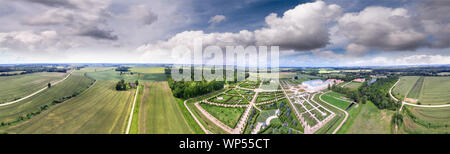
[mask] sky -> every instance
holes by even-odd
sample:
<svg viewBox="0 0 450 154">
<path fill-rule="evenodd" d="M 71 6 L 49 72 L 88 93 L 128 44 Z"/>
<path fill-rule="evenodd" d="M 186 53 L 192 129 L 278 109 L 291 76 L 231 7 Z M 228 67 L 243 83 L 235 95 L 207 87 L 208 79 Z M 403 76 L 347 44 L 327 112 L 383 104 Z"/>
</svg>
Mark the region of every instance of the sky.
<svg viewBox="0 0 450 154">
<path fill-rule="evenodd" d="M 280 66 L 315 67 L 344 66 L 372 66 L 417 65 L 450 64 L 450 1 L 446 0 L 294 0 L 124 0 L 0 0 L 0 64 L 25 63 L 177 63 L 171 56 L 174 47 L 184 45 L 190 49 L 194 48 L 196 39 L 202 40 L 203 47 L 216 46 L 223 48 L 227 46 L 280 46 Z"/>
</svg>

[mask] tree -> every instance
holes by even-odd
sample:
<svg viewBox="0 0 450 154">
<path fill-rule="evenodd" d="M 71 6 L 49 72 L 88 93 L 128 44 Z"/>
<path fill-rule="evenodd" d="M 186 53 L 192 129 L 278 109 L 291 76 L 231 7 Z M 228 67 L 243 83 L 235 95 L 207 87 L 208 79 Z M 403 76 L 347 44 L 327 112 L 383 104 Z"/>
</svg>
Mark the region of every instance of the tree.
<svg viewBox="0 0 450 154">
<path fill-rule="evenodd" d="M 135 82 L 136 86 L 138 86 L 139 85 L 139 81 L 137 79 Z"/>
<path fill-rule="evenodd" d="M 51 88 L 51 83 L 48 83 L 47 87 L 48 85 L 48 88 Z"/>
</svg>

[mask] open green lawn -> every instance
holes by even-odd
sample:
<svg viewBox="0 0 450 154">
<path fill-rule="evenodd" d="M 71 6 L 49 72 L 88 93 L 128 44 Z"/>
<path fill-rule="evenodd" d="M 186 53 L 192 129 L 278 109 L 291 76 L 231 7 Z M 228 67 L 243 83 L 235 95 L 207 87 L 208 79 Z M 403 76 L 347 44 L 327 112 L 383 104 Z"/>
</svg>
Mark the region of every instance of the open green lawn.
<svg viewBox="0 0 450 154">
<path fill-rule="evenodd" d="M 21 98 L 33 93 L 47 86 L 48 83 L 54 81 L 58 81 L 62 79 L 67 75 L 66 73 L 46 72 L 40 72 L 38 73 L 34 73 L 21 75 L 7 76 L 0 76 L 0 103 L 10 102 Z"/>
<path fill-rule="evenodd" d="M 392 93 L 395 95 L 399 96 L 400 99 L 404 98 L 406 95 L 413 87 L 419 78 L 419 76 L 404 76 L 400 78 L 400 82 L 394 87 Z"/>
<path fill-rule="evenodd" d="M 134 90 L 124 91 L 116 91 L 114 88 L 114 83 L 110 81 L 97 81 L 93 86 L 78 96 L 60 104 L 58 104 L 46 111 L 21 124 L 9 128 L 7 133 L 24 133 L 55 134 L 66 133 L 75 134 L 96 133 L 107 134 L 112 133 L 117 134 L 124 133 L 130 111 L 131 104 L 134 97 Z"/>
<path fill-rule="evenodd" d="M 348 84 L 344 87 L 350 88 L 352 90 L 356 90 L 364 83 L 358 82 L 352 82 Z"/>
<path fill-rule="evenodd" d="M 420 94 L 419 100 L 423 105 L 427 105 L 429 104 L 433 105 L 442 104 L 450 104 L 450 77 L 426 77 L 423 82 L 423 87 Z"/>
<path fill-rule="evenodd" d="M 230 127 L 233 128 L 235 127 L 241 116 L 245 110 L 245 108 L 238 107 L 236 108 L 227 107 L 223 107 L 211 105 L 204 103 L 200 103 L 200 106 L 206 110 L 206 111 L 219 120 Z"/>
<path fill-rule="evenodd" d="M 142 82 L 145 84 L 143 93 L 143 97 L 140 106 L 139 116 L 138 133 L 145 134 L 175 134 L 194 133 L 190 127 L 182 113 L 181 108 L 176 104 L 178 103 L 174 98 L 170 89 L 167 82 Z"/>
<path fill-rule="evenodd" d="M 391 119 L 394 112 L 395 111 L 385 110 L 380 110 L 370 101 L 365 104 L 360 104 L 359 107 L 361 110 L 359 114 L 355 119 L 352 124 L 345 133 L 352 134 L 390 134 L 391 132 Z"/>
<path fill-rule="evenodd" d="M 424 78 L 426 77 L 420 77 L 415 83 L 414 85 L 407 95 L 408 98 L 418 99 L 421 93 L 422 87 L 424 82 Z"/>
<path fill-rule="evenodd" d="M 337 99 L 331 95 L 334 95 L 333 94 L 329 95 L 331 94 L 326 93 L 328 94 L 322 95 L 322 99 L 327 102 L 344 110 L 346 110 L 349 105 L 351 104 L 350 102 Z"/>
<path fill-rule="evenodd" d="M 260 122 L 264 123 L 268 117 L 275 115 L 276 111 L 276 109 L 271 109 L 273 110 L 265 110 L 261 112 L 260 113 L 260 114 L 256 120 L 256 122 Z"/>
</svg>

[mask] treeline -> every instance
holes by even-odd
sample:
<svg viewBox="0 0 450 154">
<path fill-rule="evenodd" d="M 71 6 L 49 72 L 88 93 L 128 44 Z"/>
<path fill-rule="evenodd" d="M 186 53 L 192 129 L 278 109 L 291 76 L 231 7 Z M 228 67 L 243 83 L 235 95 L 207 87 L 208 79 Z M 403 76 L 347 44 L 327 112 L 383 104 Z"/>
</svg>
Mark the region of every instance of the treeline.
<svg viewBox="0 0 450 154">
<path fill-rule="evenodd" d="M 369 100 L 375 104 L 379 109 L 385 109 L 396 110 L 401 104 L 392 99 L 389 94 L 389 90 L 395 83 L 398 79 L 398 76 L 393 76 L 383 79 L 379 79 L 375 82 L 370 85 L 370 86 L 365 82 L 363 83 L 361 87 L 358 88 L 358 90 L 351 90 L 348 88 L 337 86 L 334 85 L 330 87 L 330 89 L 336 92 L 341 93 L 346 95 L 346 97 L 356 102 L 365 104 Z"/>
<path fill-rule="evenodd" d="M 125 80 L 123 79 L 119 81 L 118 81 L 115 88 L 116 88 L 116 90 L 120 91 L 124 91 L 128 89 L 137 87 L 139 84 L 138 80 L 137 79 L 134 83 L 130 82 L 129 83 L 125 82 Z"/>
<path fill-rule="evenodd" d="M 117 67 L 115 70 L 115 71 L 128 72 L 130 68 L 131 67 L 123 66 L 119 66 L 121 67 Z"/>
<path fill-rule="evenodd" d="M 62 68 L 43 66 L 2 66 L 4 67 L 0 67 L 0 76 L 7 76 L 20 75 L 32 73 L 41 72 L 58 72 L 65 73 L 70 69 L 66 68 Z M 9 72 L 13 72 L 16 71 L 23 71 L 19 73 L 6 73 Z"/>
<path fill-rule="evenodd" d="M 218 90 L 223 89 L 225 84 L 228 84 L 237 83 L 237 73 L 234 73 L 234 80 L 232 81 L 225 81 L 226 79 L 226 71 L 227 70 L 223 69 L 223 81 L 215 81 L 217 80 L 210 81 L 206 81 L 203 77 L 202 81 L 194 81 L 194 77 L 195 76 L 191 75 L 191 81 L 174 81 L 171 76 L 171 67 L 166 67 L 165 69 L 165 73 L 168 78 L 168 83 L 171 89 L 174 96 L 178 98 L 181 98 L 186 99 L 202 95 Z M 202 69 L 197 66 L 196 67 L 192 66 L 191 67 L 191 74 L 194 74 L 196 68 L 197 69 Z M 245 72 L 244 77 L 245 79 L 249 77 L 250 75 L 247 68 Z M 234 67 L 234 72 L 237 72 L 238 67 Z M 184 70 L 180 70 L 181 73 Z M 216 73 L 213 70 L 212 73 Z"/>
<path fill-rule="evenodd" d="M 225 84 L 225 82 L 221 81 L 208 81 L 204 80 L 200 81 L 175 81 L 171 78 L 168 78 L 168 83 L 171 89 L 174 96 L 178 98 L 181 98 L 186 99 L 206 94 L 223 88 Z"/>
</svg>

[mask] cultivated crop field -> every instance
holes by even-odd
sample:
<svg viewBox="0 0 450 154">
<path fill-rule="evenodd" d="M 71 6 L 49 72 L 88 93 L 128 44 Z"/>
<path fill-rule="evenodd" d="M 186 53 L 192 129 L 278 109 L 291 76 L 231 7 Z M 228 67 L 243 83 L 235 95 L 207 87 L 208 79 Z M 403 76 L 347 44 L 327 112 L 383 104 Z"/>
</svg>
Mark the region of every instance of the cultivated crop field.
<svg viewBox="0 0 450 154">
<path fill-rule="evenodd" d="M 350 88 L 352 90 L 356 90 L 363 84 L 359 82 L 352 82 L 350 83 L 345 86 L 346 88 Z"/>
<path fill-rule="evenodd" d="M 417 81 L 420 77 L 418 76 L 404 76 L 400 78 L 400 82 L 395 86 L 392 92 L 393 92 L 393 94 L 397 95 L 401 98 L 400 99 L 405 97 L 408 93 L 413 87 Z"/>
<path fill-rule="evenodd" d="M 143 96 L 141 100 L 140 109 L 138 119 L 138 133 L 143 134 L 167 134 L 194 133 L 189 126 L 186 120 L 181 111 L 182 109 L 175 103 L 178 103 L 174 98 L 170 89 L 167 82 L 143 82 L 144 86 L 143 91 Z"/>
<path fill-rule="evenodd" d="M 124 91 L 115 91 L 113 82 L 107 81 L 97 81 L 92 87 L 82 93 L 78 96 L 59 104 L 23 123 L 8 128 L 8 133 L 52 133 L 50 134 L 69 133 L 81 134 L 88 133 L 124 133 L 126 125 L 126 120 L 130 111 L 130 105 L 134 97 L 134 90 Z"/>
<path fill-rule="evenodd" d="M 450 104 L 450 77 L 426 77 L 423 82 L 423 87 L 420 94 L 419 100 L 422 104 L 426 105 L 431 104 L 431 105 L 442 104 Z"/>
<path fill-rule="evenodd" d="M 88 72 L 87 71 L 86 76 L 93 79 L 98 80 L 103 80 L 118 81 L 122 79 L 123 79 L 127 82 L 133 82 L 138 79 L 138 75 L 139 74 L 135 73 L 132 75 L 131 76 L 130 72 L 124 73 L 121 75 L 119 71 L 111 70 L 104 70 L 106 71 Z"/>
<path fill-rule="evenodd" d="M 416 134 L 429 133 L 450 133 L 450 128 L 449 130 L 450 121 L 447 119 L 450 119 L 450 107 L 436 108 L 429 108 L 415 107 L 409 106 L 403 111 L 404 113 L 403 124 L 403 128 L 402 133 L 412 133 Z"/>
<path fill-rule="evenodd" d="M 31 97 L 19 102 L 5 106 L 0 106 L 0 121 L 6 124 L 15 125 L 16 123 L 20 123 L 26 120 L 31 115 L 40 113 L 52 107 L 49 105 L 55 100 L 60 100 L 68 97 L 74 96 L 74 94 L 79 94 L 89 87 L 94 81 L 90 79 L 78 74 L 73 74 L 64 81 Z M 5 127 L 0 127 L 2 129 L 7 126 L 3 126 Z"/>
<path fill-rule="evenodd" d="M 46 72 L 40 72 L 38 73 L 34 73 L 21 75 L 7 76 L 0 76 L 0 104 L 3 103 L 13 101 L 19 99 L 35 92 L 47 86 L 48 82 L 58 81 L 62 79 L 67 75 L 66 73 Z"/>
</svg>

